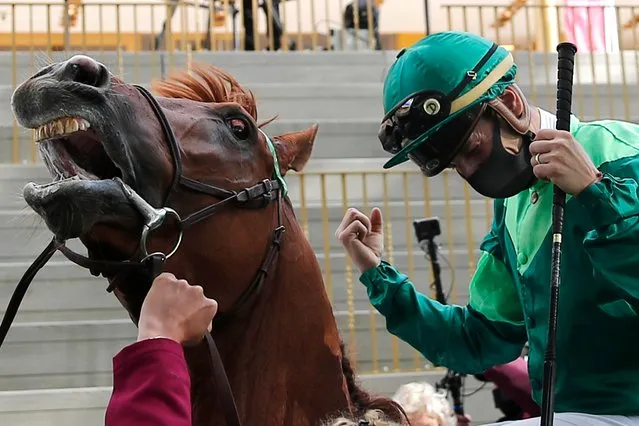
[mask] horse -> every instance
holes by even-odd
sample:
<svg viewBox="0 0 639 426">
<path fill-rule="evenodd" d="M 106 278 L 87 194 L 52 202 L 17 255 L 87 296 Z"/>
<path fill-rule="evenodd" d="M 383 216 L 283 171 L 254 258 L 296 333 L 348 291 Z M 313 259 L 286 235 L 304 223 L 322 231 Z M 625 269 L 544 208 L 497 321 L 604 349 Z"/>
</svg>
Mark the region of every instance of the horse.
<svg viewBox="0 0 639 426">
<path fill-rule="evenodd" d="M 270 137 L 263 129 L 274 119 L 259 123 L 255 97 L 230 74 L 214 66 L 201 65 L 151 84 L 156 96 L 141 86 L 127 84 L 90 56 L 78 55 L 45 67 L 19 85 L 12 94 L 11 105 L 18 124 L 35 132 L 40 154 L 54 181 L 43 185 L 28 182 L 22 191 L 26 202 L 42 218 L 54 236 L 50 251 L 60 250 L 70 260 L 106 278 L 111 290 L 135 323 L 152 277 L 164 270 L 203 288 L 206 296 L 217 300 L 219 308 L 212 331 L 240 421 L 245 426 L 315 425 L 334 415 L 345 414 L 356 417 L 370 409 L 379 409 L 397 422 L 407 419 L 401 407 L 390 399 L 370 394 L 360 387 L 340 336 L 317 258 L 296 217 L 291 200 L 286 193 L 285 175 L 291 171 L 301 172 L 310 157 L 319 126 Z M 184 349 L 192 381 L 193 426 L 224 425 L 224 397 L 215 386 L 216 372 L 204 342 Z M 63 242 L 77 237 L 87 249 L 87 257 L 69 250 Z M 51 254 L 41 255 L 35 263 L 45 263 Z M 30 269 L 24 276 L 36 274 Z"/>
</svg>

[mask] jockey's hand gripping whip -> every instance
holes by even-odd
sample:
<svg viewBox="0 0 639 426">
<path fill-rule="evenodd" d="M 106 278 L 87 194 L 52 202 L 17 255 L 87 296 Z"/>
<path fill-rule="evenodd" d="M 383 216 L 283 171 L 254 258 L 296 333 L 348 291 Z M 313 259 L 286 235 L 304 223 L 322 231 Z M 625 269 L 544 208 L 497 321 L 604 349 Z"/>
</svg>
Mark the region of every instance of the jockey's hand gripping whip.
<svg viewBox="0 0 639 426">
<path fill-rule="evenodd" d="M 565 192 L 555 185 L 554 187 L 552 217 L 552 248 L 551 281 L 549 311 L 548 336 L 544 362 L 544 370 L 541 415 L 541 426 L 552 426 L 554 418 L 554 398 L 557 330 L 560 275 L 561 250 L 564 216 L 565 200 L 566 196 Z M 574 44 L 565 42 L 557 45 L 558 58 L 556 115 L 557 119 L 556 130 L 570 131 L 570 123 L 573 82 L 574 60 L 577 50 Z"/>
</svg>

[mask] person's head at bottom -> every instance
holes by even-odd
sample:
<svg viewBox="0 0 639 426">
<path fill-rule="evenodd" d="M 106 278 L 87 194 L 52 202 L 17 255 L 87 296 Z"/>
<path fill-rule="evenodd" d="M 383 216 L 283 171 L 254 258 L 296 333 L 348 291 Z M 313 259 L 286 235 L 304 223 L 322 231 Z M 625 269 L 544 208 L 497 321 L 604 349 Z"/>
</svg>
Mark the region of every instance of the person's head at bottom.
<svg viewBox="0 0 639 426">
<path fill-rule="evenodd" d="M 323 423 L 322 426 L 404 426 L 388 419 L 381 410 L 370 409 L 361 418 L 357 419 L 345 416 L 340 416 L 332 418 Z"/>
<path fill-rule="evenodd" d="M 393 400 L 397 402 L 403 409 L 411 426 L 468 426 L 471 420 L 469 416 L 456 415 L 447 399 L 445 392 L 439 392 L 430 384 L 426 382 L 413 382 L 401 386 L 393 396 Z M 387 419 L 380 410 L 368 410 L 361 418 L 343 417 L 335 417 L 326 422 L 321 426 L 401 426 L 400 424 Z"/>
<path fill-rule="evenodd" d="M 413 161 L 427 177 L 436 176 L 447 168 L 452 168 L 479 193 L 490 198 L 509 198 L 529 188 L 539 179 L 551 180 L 574 196 L 596 179 L 596 169 L 579 144 L 567 144 L 572 151 L 568 153 L 556 151 L 554 142 L 573 141 L 569 133 L 548 129 L 540 130 L 540 116 L 537 108 L 530 105 L 515 82 L 517 67 L 510 52 L 493 42 L 472 34 L 460 32 L 442 32 L 425 37 L 409 48 L 402 50 L 387 74 L 383 92 L 384 117 L 378 135 L 384 149 L 394 155 L 383 167 L 390 168 L 409 160 Z M 585 166 L 583 176 L 561 177 L 560 157 L 574 157 Z"/>
<path fill-rule="evenodd" d="M 468 424 L 470 418 L 466 416 L 457 416 L 454 412 L 451 405 L 448 400 L 445 392 L 437 391 L 434 386 L 426 382 L 413 382 L 402 385 L 394 394 L 393 399 L 400 404 L 406 413 L 410 422 L 411 426 L 455 426 Z"/>
</svg>

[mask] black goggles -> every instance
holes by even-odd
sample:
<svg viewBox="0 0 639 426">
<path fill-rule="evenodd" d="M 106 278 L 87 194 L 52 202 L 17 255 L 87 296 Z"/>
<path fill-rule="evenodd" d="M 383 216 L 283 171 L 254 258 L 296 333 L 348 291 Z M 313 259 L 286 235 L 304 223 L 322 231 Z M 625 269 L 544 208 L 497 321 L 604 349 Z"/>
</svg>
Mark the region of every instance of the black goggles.
<svg viewBox="0 0 639 426">
<path fill-rule="evenodd" d="M 409 158 L 421 168 L 425 175 L 431 177 L 437 175 L 448 166 L 467 141 L 486 109 L 486 103 L 480 103 L 462 112 L 430 136 L 417 147 L 407 154 Z M 394 154 L 417 139 L 437 123 L 433 123 L 433 116 L 441 115 L 433 112 L 433 108 L 437 108 L 441 105 L 431 92 L 416 95 L 386 117 L 381 126 L 378 136 L 385 151 Z"/>
</svg>

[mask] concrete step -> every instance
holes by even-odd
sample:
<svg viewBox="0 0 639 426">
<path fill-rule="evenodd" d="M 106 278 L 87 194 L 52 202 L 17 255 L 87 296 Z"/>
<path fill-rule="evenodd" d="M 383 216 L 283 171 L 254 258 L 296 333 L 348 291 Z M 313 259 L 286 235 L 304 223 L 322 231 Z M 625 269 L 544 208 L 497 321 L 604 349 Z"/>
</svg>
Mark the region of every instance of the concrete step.
<svg viewBox="0 0 639 426">
<path fill-rule="evenodd" d="M 382 83 L 345 83 L 336 84 L 314 83 L 258 83 L 248 86 L 255 95 L 258 106 L 258 116 L 262 119 L 277 115 L 283 120 L 313 119 L 318 120 L 381 120 L 384 114 L 382 104 Z M 616 83 L 612 84 L 593 84 L 575 82 L 573 90 L 573 111 L 580 116 L 607 117 L 624 119 L 630 116 L 639 106 L 639 88 Z M 556 100 L 556 82 L 548 83 L 538 81 L 534 87 L 528 82 L 522 82 L 521 88 L 531 102 L 544 108 L 554 111 Z M 14 117 L 9 107 L 11 96 L 14 90 L 11 85 L 0 86 L 0 123 L 11 123 Z"/>
<path fill-rule="evenodd" d="M 94 386 L 109 385 L 111 378 L 111 359 L 119 349 L 135 340 L 136 333 L 134 324 L 124 319 L 109 321 L 60 322 L 32 323 L 18 323 L 13 325 L 0 352 L 0 390 L 16 390 Z"/>
<path fill-rule="evenodd" d="M 107 283 L 105 279 L 93 277 L 86 270 L 67 261 L 58 260 L 57 256 L 55 261 L 51 261 L 36 277 L 30 287 L 22 303 L 15 319 L 16 323 L 75 321 L 94 321 L 120 319 L 128 320 L 128 316 L 114 296 L 106 292 Z M 318 258 L 332 302 L 334 311 L 346 311 L 350 309 L 348 287 L 352 288 L 352 309 L 361 310 L 368 310 L 370 306 L 364 287 L 359 281 L 359 272 L 350 264 L 348 269 L 344 251 L 335 251 L 330 254 L 330 268 L 322 252 L 318 252 Z M 443 246 L 440 253 L 441 277 L 443 289 L 448 293 L 453 279 L 455 284 L 449 300 L 453 303 L 465 304 L 468 299 L 468 285 L 471 273 L 468 254 L 463 248 L 451 253 Z M 431 275 L 430 264 L 420 249 L 413 249 L 411 253 L 401 250 L 393 252 L 393 264 L 402 272 L 409 276 L 419 291 L 431 296 L 432 292 L 429 286 L 432 280 Z M 7 305 L 19 280 L 30 264 L 24 261 L 15 263 L 0 263 L 0 315 L 4 314 Z M 480 251 L 476 250 L 472 253 L 477 260 Z M 451 274 L 450 263 L 454 264 L 454 274 Z M 214 290 L 210 296 L 215 297 Z"/>
<path fill-rule="evenodd" d="M 330 84 L 343 83 L 382 83 L 386 68 L 393 60 L 395 53 L 390 51 L 382 51 L 373 53 L 357 52 L 350 53 L 334 52 L 279 52 L 271 54 L 244 52 L 195 52 L 191 57 L 191 63 L 211 64 L 222 68 L 230 73 L 241 83 L 245 85 L 256 83 L 326 83 Z M 129 83 L 145 83 L 169 74 L 173 71 L 187 70 L 188 56 L 182 53 L 171 54 L 151 52 L 124 53 L 118 57 L 117 52 L 85 52 L 90 56 L 104 64 L 115 75 L 123 74 L 124 79 Z M 42 61 L 40 51 L 37 56 L 24 52 L 18 53 L 14 58 L 10 52 L 0 52 L 0 84 L 13 85 L 12 70 L 16 69 L 16 82 L 21 82 L 37 71 Z M 70 58 L 75 52 L 56 52 L 51 55 L 51 63 Z"/>
<path fill-rule="evenodd" d="M 466 199 L 465 184 L 457 174 L 446 172 L 434 178 L 426 180 L 412 163 L 408 162 L 394 168 L 387 174 L 382 168 L 387 158 L 335 158 L 329 159 L 312 157 L 302 174 L 292 172 L 285 177 L 289 190 L 289 195 L 295 206 L 301 206 L 303 199 L 307 207 L 322 205 L 342 205 L 342 184 L 344 178 L 347 199 L 348 203 L 382 203 L 386 196 L 389 202 L 403 202 L 407 199 L 412 200 L 424 200 L 425 189 L 431 202 L 436 203 L 442 200 L 460 201 Z M 23 188 L 28 182 L 46 183 L 52 181 L 49 173 L 41 162 L 35 164 L 19 165 L 0 164 L 0 192 L 5 195 L 0 201 L 0 210 L 26 210 L 27 206 L 22 196 Z M 472 190 L 467 193 L 472 201 L 482 201 L 486 199 Z M 404 195 L 404 182 L 408 188 L 408 194 Z M 362 185 L 365 176 L 366 188 Z"/>
<path fill-rule="evenodd" d="M 15 320 L 16 323 L 27 322 L 94 320 L 127 319 L 128 315 L 113 295 L 106 292 L 107 283 L 105 279 L 93 277 L 87 270 L 71 263 L 58 254 L 40 272 L 33 281 L 22 302 Z M 5 310 L 17 284 L 31 262 L 17 262 L 11 263 L 5 262 L 0 264 L 0 315 L 4 315 Z"/>
<path fill-rule="evenodd" d="M 16 426 L 46 426 L 62 424 L 66 426 L 83 426 L 89 424 L 104 424 L 104 413 L 112 391 L 110 386 L 59 389 L 42 389 L 22 391 L 10 391 L 0 392 L 0 424 Z M 416 381 L 424 381 L 435 385 L 444 376 L 441 370 L 431 372 L 399 373 L 376 374 L 372 375 L 358 374 L 361 387 L 369 391 L 390 397 L 403 384 Z M 474 425 L 491 423 L 502 415 L 494 406 L 491 391 L 493 387 L 477 381 L 471 376 L 465 379 L 465 392 L 472 395 L 465 399 L 465 411 L 471 415 Z"/>
<path fill-rule="evenodd" d="M 122 347 L 135 341 L 136 329 L 129 319 L 118 320 L 27 323 L 17 323 L 12 327 L 0 352 L 0 390 L 15 390 L 101 386 L 111 386 L 112 358 Z M 386 330 L 383 318 L 374 312 L 375 323 L 372 329 L 369 310 L 359 310 L 354 316 L 354 339 L 350 338 L 349 315 L 343 312 L 335 312 L 337 323 L 357 369 L 361 373 L 373 372 L 373 356 L 377 357 L 379 370 L 390 372 L 399 367 L 401 371 L 432 368 L 430 364 L 410 346 L 390 335 Z M 393 362 L 393 346 L 396 339 L 399 352 L 398 365 Z"/>
<path fill-rule="evenodd" d="M 379 128 L 379 120 L 357 120 L 341 119 L 337 120 L 319 119 L 311 119 L 289 120 L 283 117 L 266 126 L 264 130 L 270 135 L 275 136 L 290 132 L 305 130 L 315 124 L 319 125 L 319 131 L 313 153 L 313 158 L 360 158 L 364 157 L 383 158 L 387 156 L 376 136 Z M 32 132 L 15 126 L 11 117 L 11 121 L 0 122 L 0 163 L 12 163 L 15 142 L 19 147 L 19 162 L 31 162 L 33 158 L 39 158 L 39 154 L 33 154 Z M 270 116 L 263 116 L 261 120 L 267 120 Z"/>
<path fill-rule="evenodd" d="M 262 121 L 276 115 L 283 120 L 315 119 L 320 120 L 328 119 L 332 120 L 345 118 L 349 120 L 362 119 L 368 119 L 379 120 L 383 115 L 383 109 L 381 101 L 382 83 L 349 83 L 345 84 L 301 83 L 265 83 L 253 84 L 247 87 L 254 93 L 257 102 L 258 116 Z M 0 123 L 10 123 L 13 119 L 13 114 L 10 108 L 10 101 L 14 88 L 9 85 L 0 87 Z M 143 86 L 150 88 L 146 81 Z"/>
<path fill-rule="evenodd" d="M 167 74 L 170 67 L 174 70 L 186 69 L 188 61 L 216 65 L 228 71 L 243 84 L 248 85 L 256 83 L 326 83 L 330 84 L 351 83 L 382 83 L 389 66 L 395 61 L 397 51 L 353 52 L 195 52 L 191 55 L 179 52 L 171 54 L 156 52 L 125 53 L 88 51 L 84 53 L 103 63 L 116 75 L 122 74 L 128 83 L 146 83 Z M 637 84 L 637 52 L 628 50 L 619 53 L 601 54 L 577 54 L 575 65 L 575 78 L 582 83 L 625 83 L 631 85 Z M 518 68 L 519 82 L 528 82 L 556 84 L 556 52 L 513 52 Z M 10 52 L 0 52 L 0 85 L 13 85 L 13 69 L 16 74 L 16 82 L 21 82 L 40 68 L 43 52 L 19 52 L 14 55 Z M 52 61 L 64 60 L 79 52 L 53 52 L 50 57 Z"/>
<path fill-rule="evenodd" d="M 381 117 L 373 119 L 349 118 L 288 119 L 283 116 L 267 126 L 264 130 L 270 135 L 275 136 L 285 133 L 303 130 L 308 128 L 315 124 L 319 124 L 319 130 L 313 153 L 313 159 L 351 158 L 387 158 L 391 157 L 383 149 L 377 137 Z M 34 148 L 31 131 L 17 127 L 11 115 L 7 114 L 0 114 L 0 125 L 0 163 L 30 163 L 39 157 Z M 580 103 L 582 106 L 597 101 L 599 110 L 598 114 L 584 114 L 579 117 L 584 122 L 607 118 L 614 118 L 632 122 L 639 123 L 639 112 L 625 108 L 623 98 L 618 97 L 611 110 L 608 100 L 595 100 Z M 554 98 L 548 98 L 545 108 L 550 111 L 555 111 Z M 605 111 L 613 111 L 615 115 L 605 115 Z M 263 116 L 261 119 L 265 120 L 271 116 Z"/>
<path fill-rule="evenodd" d="M 90 424 L 99 425 L 104 425 L 105 417 L 105 412 L 111 393 L 111 387 L 80 387 L 64 389 L 46 389 L 11 391 L 0 392 L 0 423 L 4 425 L 21 426 L 46 426 L 62 424 L 69 426 L 78 426 Z"/>
<path fill-rule="evenodd" d="M 375 205 L 381 207 L 387 202 L 391 205 L 403 205 L 407 203 L 414 205 L 423 205 L 425 197 L 432 209 L 442 206 L 447 199 L 450 205 L 463 205 L 467 202 L 477 204 L 476 208 L 482 210 L 481 214 L 485 214 L 487 208 L 492 208 L 491 201 L 472 190 L 455 172 L 447 172 L 427 180 L 408 163 L 404 166 L 393 170 L 389 173 L 380 172 L 383 159 L 374 165 L 365 164 L 361 169 L 355 164 L 344 161 L 338 162 L 348 167 L 340 171 L 316 169 L 307 171 L 302 175 L 293 173 L 285 177 L 290 198 L 297 209 L 312 209 L 324 206 L 342 208 L 367 204 L 371 207 Z M 27 182 L 45 183 L 52 179 L 46 175 L 25 176 L 21 174 L 0 181 L 0 187 L 8 197 L 0 203 L 5 210 L 5 214 L 22 214 L 29 210 L 22 197 L 22 189 Z M 416 211 L 417 217 L 425 215 L 426 205 L 421 213 Z M 304 221 L 304 213 L 300 212 L 300 221 Z"/>
<path fill-rule="evenodd" d="M 17 214 L 13 211 L 0 211 L 0 261 L 10 262 L 29 261 L 46 246 L 52 236 L 36 213 L 25 210 Z M 468 206 L 463 202 L 451 202 L 450 210 L 441 202 L 431 204 L 432 215 L 439 217 L 443 235 L 440 239 L 454 248 L 465 248 L 469 243 L 474 247 L 479 244 L 490 224 L 485 201 L 473 201 Z M 342 219 L 344 211 L 341 206 L 328 206 L 325 217 L 320 206 L 312 206 L 306 209 L 306 221 L 298 210 L 297 217 L 307 228 L 310 241 L 316 251 L 324 251 L 328 246 L 332 250 L 341 250 L 341 246 L 334 234 Z M 403 202 L 391 204 L 389 209 L 385 211 L 385 220 L 389 227 L 392 247 L 403 248 L 408 246 L 417 247 L 412 224 L 412 219 L 424 217 L 424 202 L 416 201 L 409 204 Z M 84 252 L 78 241 L 73 240 L 69 246 Z M 370 206 L 377 205 L 383 208 L 383 204 L 378 202 Z M 351 202 L 350 206 L 359 206 Z"/>
</svg>

